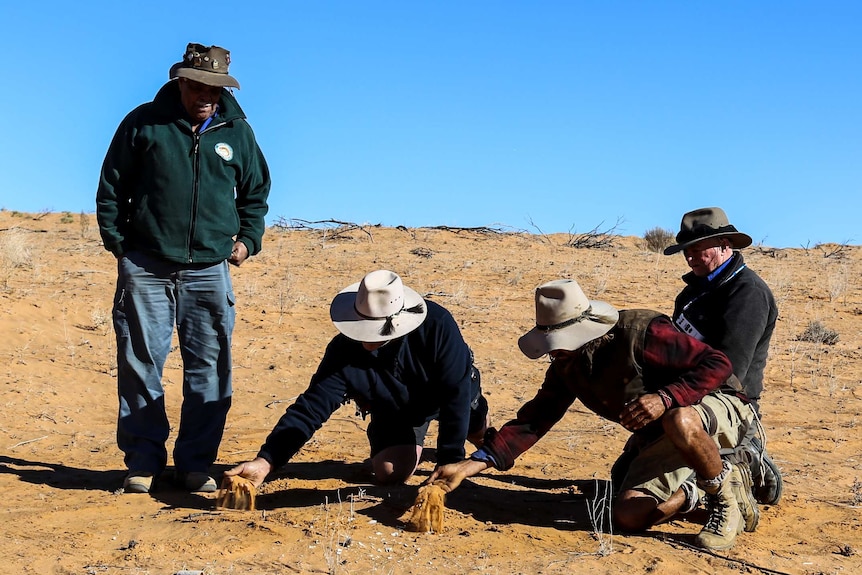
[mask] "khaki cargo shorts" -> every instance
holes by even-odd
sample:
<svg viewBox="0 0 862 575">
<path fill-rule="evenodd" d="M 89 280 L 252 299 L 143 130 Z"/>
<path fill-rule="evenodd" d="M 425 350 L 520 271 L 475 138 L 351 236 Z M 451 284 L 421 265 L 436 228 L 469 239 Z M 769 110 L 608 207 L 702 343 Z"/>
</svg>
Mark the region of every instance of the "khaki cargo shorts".
<svg viewBox="0 0 862 575">
<path fill-rule="evenodd" d="M 649 492 L 660 501 L 666 501 L 694 472 L 683 458 L 681 454 L 666 436 L 663 436 L 642 448 L 631 464 L 628 473 L 623 481 L 622 490 L 633 489 Z M 735 396 L 721 393 L 712 393 L 703 398 L 701 402 L 693 407 L 700 415 L 704 428 L 712 438 L 719 449 L 735 447 L 739 444 L 754 416 L 752 407 Z"/>
</svg>

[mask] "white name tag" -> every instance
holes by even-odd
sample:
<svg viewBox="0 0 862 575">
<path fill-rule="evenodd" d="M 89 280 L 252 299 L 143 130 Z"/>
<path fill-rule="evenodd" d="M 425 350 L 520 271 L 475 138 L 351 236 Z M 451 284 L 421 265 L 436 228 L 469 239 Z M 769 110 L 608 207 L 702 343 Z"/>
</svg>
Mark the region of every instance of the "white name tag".
<svg viewBox="0 0 862 575">
<path fill-rule="evenodd" d="M 681 315 L 675 320 L 676 325 L 680 328 L 680 330 L 689 335 L 700 341 L 704 341 L 704 337 L 687 319 L 683 314 L 679 314 Z"/>
</svg>

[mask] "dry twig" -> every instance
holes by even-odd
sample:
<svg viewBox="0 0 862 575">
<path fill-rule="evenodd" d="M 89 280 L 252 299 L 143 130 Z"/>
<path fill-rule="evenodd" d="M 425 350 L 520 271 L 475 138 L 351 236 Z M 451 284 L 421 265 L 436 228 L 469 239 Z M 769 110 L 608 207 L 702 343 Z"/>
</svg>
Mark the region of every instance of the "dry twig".
<svg viewBox="0 0 862 575">
<path fill-rule="evenodd" d="M 44 436 L 28 440 L 22 441 L 13 445 L 8 448 L 12 449 L 23 445 L 41 440 L 46 438 L 49 436 L 45 435 L 47 436 Z"/>
<path fill-rule="evenodd" d="M 618 236 L 617 229 L 623 222 L 622 218 L 618 218 L 614 226 L 602 231 L 600 229 L 604 222 L 601 223 L 588 232 L 577 234 L 570 232 L 569 237 L 564 246 L 579 249 L 604 249 L 613 247 Z"/>
<path fill-rule="evenodd" d="M 363 231 L 373 243 L 373 236 L 369 228 L 380 228 L 383 224 L 359 224 L 331 219 L 325 220 L 311 221 L 299 219 L 292 219 L 286 220 L 280 217 L 273 227 L 282 230 L 323 230 L 328 239 L 337 239 L 350 233 L 356 230 Z"/>
<path fill-rule="evenodd" d="M 737 563 L 746 567 L 760 571 L 760 572 L 772 575 L 792 575 L 792 574 L 760 566 L 744 560 L 731 557 L 717 553 L 708 549 L 702 548 L 674 538 L 666 535 L 658 535 L 656 538 L 673 546 L 679 546 L 691 550 L 702 553 L 730 562 Z"/>
</svg>

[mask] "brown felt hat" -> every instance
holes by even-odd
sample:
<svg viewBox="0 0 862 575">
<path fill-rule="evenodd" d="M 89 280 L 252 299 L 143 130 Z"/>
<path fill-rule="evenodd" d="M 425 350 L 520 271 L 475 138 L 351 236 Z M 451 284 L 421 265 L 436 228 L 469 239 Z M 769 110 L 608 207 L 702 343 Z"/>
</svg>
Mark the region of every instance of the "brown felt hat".
<svg viewBox="0 0 862 575">
<path fill-rule="evenodd" d="M 752 244 L 752 239 L 749 235 L 739 232 L 734 226 L 729 223 L 727 216 L 721 208 L 715 207 L 707 207 L 688 212 L 682 218 L 679 232 L 676 236 L 676 244 L 668 247 L 662 252 L 666 255 L 675 254 L 704 239 L 721 237 L 729 240 L 733 249 L 739 249 L 747 247 Z"/>
<path fill-rule="evenodd" d="M 194 81 L 211 86 L 240 88 L 238 81 L 228 74 L 229 67 L 231 60 L 229 51 L 221 47 L 215 46 L 206 46 L 196 43 L 189 43 L 187 47 L 182 61 L 175 64 L 170 68 L 169 74 L 170 78 L 187 78 Z"/>
</svg>

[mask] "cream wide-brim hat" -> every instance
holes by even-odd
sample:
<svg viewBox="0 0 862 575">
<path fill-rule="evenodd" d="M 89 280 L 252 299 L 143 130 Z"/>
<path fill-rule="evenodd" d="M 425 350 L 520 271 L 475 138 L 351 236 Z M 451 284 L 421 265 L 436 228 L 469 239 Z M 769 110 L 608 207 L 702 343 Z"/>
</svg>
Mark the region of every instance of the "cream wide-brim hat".
<svg viewBox="0 0 862 575">
<path fill-rule="evenodd" d="M 371 343 L 388 341 L 406 335 L 420 326 L 427 316 L 427 307 L 421 295 L 404 285 L 399 275 L 389 270 L 377 270 L 366 275 L 362 280 L 343 289 L 333 300 L 330 307 L 330 316 L 336 328 L 347 337 L 356 341 Z"/>
<path fill-rule="evenodd" d="M 536 309 L 536 326 L 519 339 L 518 344 L 522 352 L 531 359 L 536 359 L 554 350 L 574 351 L 587 343 L 608 333 L 617 323 L 619 316 L 618 310 L 606 302 L 588 299 L 576 281 L 569 279 L 559 279 L 538 286 L 535 291 Z"/>
</svg>

